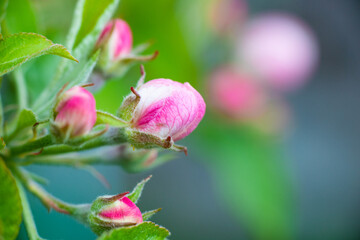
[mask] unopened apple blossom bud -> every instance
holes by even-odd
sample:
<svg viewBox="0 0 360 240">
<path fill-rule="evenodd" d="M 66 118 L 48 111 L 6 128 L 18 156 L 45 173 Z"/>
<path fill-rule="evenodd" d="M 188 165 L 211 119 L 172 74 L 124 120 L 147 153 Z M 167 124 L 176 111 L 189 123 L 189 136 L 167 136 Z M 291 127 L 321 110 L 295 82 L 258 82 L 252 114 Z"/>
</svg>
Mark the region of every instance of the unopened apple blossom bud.
<svg viewBox="0 0 360 240">
<path fill-rule="evenodd" d="M 54 114 L 53 129 L 56 129 L 57 134 L 59 134 L 63 137 L 76 137 L 84 135 L 91 131 L 96 121 L 96 104 L 93 95 L 84 88 L 77 86 L 71 88 L 59 96 L 58 101 L 54 109 Z"/>
<path fill-rule="evenodd" d="M 139 208 L 126 196 L 128 192 L 113 196 L 102 196 L 97 198 L 92 204 L 89 216 L 89 222 L 92 229 L 95 233 L 100 234 L 104 231 L 114 228 L 129 226 L 138 224 L 143 222 L 142 214 Z"/>
<path fill-rule="evenodd" d="M 126 98 L 124 102 L 127 106 L 131 106 L 131 100 L 135 102 L 138 101 L 135 107 L 123 107 L 127 111 L 131 111 L 132 118 L 130 122 L 131 128 L 143 133 L 150 134 L 157 137 L 164 138 L 171 138 L 173 142 L 182 139 L 191 133 L 198 125 L 202 119 L 205 113 L 206 105 L 201 95 L 188 83 L 181 83 L 168 79 L 156 79 L 145 83 L 138 88 L 135 93 L 139 96 L 135 97 L 132 95 L 128 96 L 129 102 Z"/>
<path fill-rule="evenodd" d="M 242 61 L 251 66 L 268 85 L 276 89 L 286 91 L 296 89 L 304 84 L 309 78 L 316 66 L 318 59 L 318 45 L 315 36 L 309 27 L 302 21 L 294 16 L 284 13 L 278 13 L 274 12 L 260 15 L 249 22 L 241 35 L 238 47 L 238 51 Z"/>
<path fill-rule="evenodd" d="M 128 24 L 124 20 L 118 19 L 114 19 L 107 24 L 103 30 L 96 44 L 96 48 L 102 48 L 101 58 L 107 58 L 101 61 L 109 61 L 114 62 L 129 54 L 132 49 L 133 39 L 131 30 Z"/>
<path fill-rule="evenodd" d="M 220 113 L 237 120 L 247 120 L 258 116 L 263 113 L 266 107 L 266 95 L 264 89 L 252 75 L 246 72 L 231 66 L 223 66 L 218 69 L 211 75 L 209 83 L 210 100 L 214 108 Z"/>
</svg>

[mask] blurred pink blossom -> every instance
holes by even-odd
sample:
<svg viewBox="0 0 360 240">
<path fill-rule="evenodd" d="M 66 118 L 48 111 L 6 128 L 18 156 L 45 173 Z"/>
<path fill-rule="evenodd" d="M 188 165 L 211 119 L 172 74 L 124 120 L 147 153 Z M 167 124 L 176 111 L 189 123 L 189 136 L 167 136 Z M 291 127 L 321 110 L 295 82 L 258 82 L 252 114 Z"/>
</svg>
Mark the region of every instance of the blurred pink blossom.
<svg viewBox="0 0 360 240">
<path fill-rule="evenodd" d="M 285 91 L 295 89 L 303 85 L 313 72 L 318 62 L 318 47 L 316 39 L 310 28 L 301 20 L 289 14 L 272 12 L 260 15 L 252 19 L 246 26 L 242 34 L 242 38 L 239 42 L 238 50 L 242 61 L 251 66 L 256 73 L 272 87 L 276 89 Z"/>
<path fill-rule="evenodd" d="M 252 76 L 233 67 L 229 66 L 223 66 L 215 71 L 210 78 L 210 101 L 214 107 L 221 112 L 233 118 L 240 119 L 252 118 L 258 115 L 264 110 L 265 104 L 265 92 L 261 86 Z"/>
</svg>

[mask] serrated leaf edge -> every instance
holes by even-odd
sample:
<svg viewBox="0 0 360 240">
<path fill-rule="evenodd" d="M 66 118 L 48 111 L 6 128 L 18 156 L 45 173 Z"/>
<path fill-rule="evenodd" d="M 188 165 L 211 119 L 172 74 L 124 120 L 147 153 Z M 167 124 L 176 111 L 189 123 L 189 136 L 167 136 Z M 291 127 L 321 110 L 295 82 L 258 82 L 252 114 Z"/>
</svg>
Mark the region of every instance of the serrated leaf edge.
<svg viewBox="0 0 360 240">
<path fill-rule="evenodd" d="M 23 33 L 18 33 L 5 36 L 2 40 L 3 41 L 4 41 L 9 38 L 14 36 L 29 35 L 37 36 L 42 38 L 46 41 L 52 45 L 45 49 L 37 53 L 21 58 L 17 58 L 13 60 L 2 63 L 0 63 L 0 66 L 13 62 L 17 61 L 20 59 L 21 62 L 6 70 L 2 72 L 0 72 L 0 75 L 2 75 L 13 70 L 17 67 L 26 62 L 35 56 L 38 57 L 44 55 L 48 51 L 49 51 L 53 48 L 58 48 L 63 50 L 69 54 L 69 57 L 64 54 L 52 54 L 55 55 L 60 56 L 74 61 L 79 62 L 75 57 L 73 57 L 66 47 L 60 44 L 55 44 L 44 36 L 36 33 L 29 33 L 21 32 Z"/>
</svg>

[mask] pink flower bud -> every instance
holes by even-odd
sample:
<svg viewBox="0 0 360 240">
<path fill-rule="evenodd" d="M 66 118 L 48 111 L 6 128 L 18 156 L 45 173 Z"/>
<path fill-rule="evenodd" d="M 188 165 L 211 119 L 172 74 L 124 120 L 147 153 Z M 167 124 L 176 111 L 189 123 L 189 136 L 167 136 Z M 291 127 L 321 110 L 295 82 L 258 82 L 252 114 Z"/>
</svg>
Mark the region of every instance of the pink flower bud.
<svg viewBox="0 0 360 240">
<path fill-rule="evenodd" d="M 139 208 L 127 197 L 121 197 L 123 198 L 117 200 L 109 205 L 102 208 L 98 214 L 98 215 L 101 219 L 116 222 L 118 226 L 120 225 L 124 226 L 133 225 L 143 222 L 143 220 L 141 212 Z"/>
<path fill-rule="evenodd" d="M 188 83 L 184 83 L 184 84 L 167 79 L 154 79 L 140 86 L 137 91 L 140 96 L 140 100 L 133 113 L 131 123 L 132 123 L 132 127 L 142 132 L 149 133 L 164 138 L 171 137 L 175 141 L 182 139 L 191 133 L 197 126 L 205 114 L 206 105 L 201 95 Z"/>
<path fill-rule="evenodd" d="M 249 22 L 242 34 L 242 39 L 238 49 L 244 61 L 250 65 L 259 75 L 273 87 L 280 90 L 291 90 L 300 87 L 308 79 L 315 68 L 318 58 L 318 47 L 317 42 L 310 28 L 305 23 L 293 16 L 283 13 L 269 13 L 261 15 Z"/>
<path fill-rule="evenodd" d="M 264 111 L 266 99 L 264 90 L 252 76 L 229 66 L 225 66 L 214 72 L 210 79 L 210 93 L 212 105 L 223 114 L 236 119 L 248 119 L 259 115 Z"/>
<path fill-rule="evenodd" d="M 60 98 L 55 108 L 54 114 L 55 118 L 54 122 L 56 126 L 60 131 L 60 132 L 66 136 L 74 137 L 83 135 L 89 133 L 94 125 L 96 121 L 96 106 L 95 100 L 92 94 L 88 91 L 81 87 L 77 86 L 68 90 L 60 96 Z"/>
<path fill-rule="evenodd" d="M 131 30 L 129 26 L 124 20 L 118 19 L 114 19 L 107 24 L 103 30 L 96 44 L 96 47 L 102 47 L 105 52 L 103 55 L 107 56 L 108 60 L 112 61 L 116 61 L 127 55 L 131 52 L 132 48 L 133 41 L 132 34 Z"/>
</svg>

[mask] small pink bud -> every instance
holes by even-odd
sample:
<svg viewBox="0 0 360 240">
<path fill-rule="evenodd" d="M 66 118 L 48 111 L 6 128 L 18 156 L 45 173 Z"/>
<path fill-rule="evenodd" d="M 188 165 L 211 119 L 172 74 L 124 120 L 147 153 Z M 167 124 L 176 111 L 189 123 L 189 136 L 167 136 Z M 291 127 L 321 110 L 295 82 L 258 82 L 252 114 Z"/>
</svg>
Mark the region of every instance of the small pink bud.
<svg viewBox="0 0 360 240">
<path fill-rule="evenodd" d="M 112 221 L 117 223 L 117 225 L 127 226 L 130 225 L 134 225 L 143 222 L 143 220 L 141 212 L 139 208 L 127 197 L 121 197 L 123 198 L 117 200 L 109 205 L 102 208 L 98 214 L 98 218 L 99 217 L 104 220 Z"/>
<path fill-rule="evenodd" d="M 250 75 L 229 66 L 225 66 L 220 68 L 214 72 L 210 79 L 210 93 L 212 105 L 222 113 L 232 118 L 239 119 L 248 119 L 259 115 L 264 110 L 266 103 L 265 92 L 258 82 Z"/>
<path fill-rule="evenodd" d="M 133 39 L 131 30 L 128 24 L 124 20 L 118 19 L 114 19 L 107 24 L 103 30 L 96 44 L 96 48 L 101 48 L 106 52 L 101 54 L 107 56 L 108 60 L 112 61 L 116 61 L 129 54 L 132 49 Z"/>
<path fill-rule="evenodd" d="M 197 126 L 205 114 L 206 105 L 201 95 L 188 83 L 184 83 L 184 84 L 167 79 L 154 79 L 140 86 L 137 90 L 140 100 L 133 112 L 131 123 L 132 123 L 132 127 L 140 131 L 158 136 L 164 138 L 171 137 L 173 141 L 179 140 L 190 134 Z"/>
<path fill-rule="evenodd" d="M 55 118 L 54 122 L 56 126 L 60 131 L 60 132 L 66 136 L 74 137 L 83 135 L 89 133 L 93 127 L 96 121 L 96 106 L 95 100 L 92 94 L 88 91 L 81 87 L 77 86 L 68 90 L 60 96 L 60 98 L 55 108 L 54 114 Z"/>
<path fill-rule="evenodd" d="M 92 203 L 88 217 L 88 219 L 91 228 L 95 233 L 99 235 L 106 231 L 116 228 L 130 226 L 138 224 L 143 222 L 143 218 L 139 208 L 126 196 L 130 192 L 126 192 L 113 196 L 100 196 Z"/>
<path fill-rule="evenodd" d="M 284 13 L 268 13 L 259 16 L 250 21 L 245 28 L 241 36 L 242 38 L 238 50 L 242 60 L 248 64 L 273 88 L 285 91 L 296 89 L 306 82 L 315 68 L 318 60 L 318 45 L 315 36 L 309 27 L 301 20 L 291 15 Z"/>
</svg>

